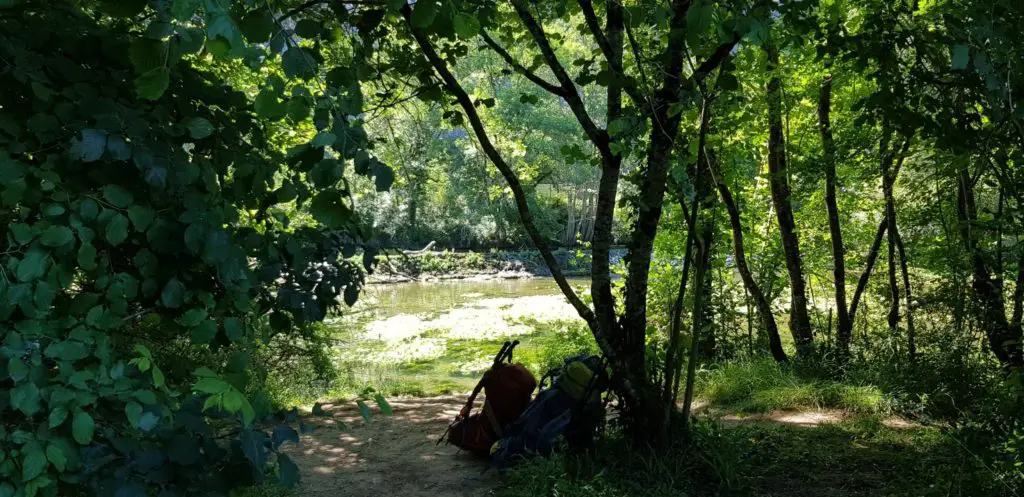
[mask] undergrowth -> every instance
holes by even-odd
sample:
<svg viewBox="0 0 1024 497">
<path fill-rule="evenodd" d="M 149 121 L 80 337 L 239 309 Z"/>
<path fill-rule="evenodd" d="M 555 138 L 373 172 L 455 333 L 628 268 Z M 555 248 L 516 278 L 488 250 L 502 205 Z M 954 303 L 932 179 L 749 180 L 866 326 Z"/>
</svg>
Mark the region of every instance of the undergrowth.
<svg viewBox="0 0 1024 497">
<path fill-rule="evenodd" d="M 617 435 L 602 442 L 589 454 L 561 454 L 548 459 L 536 459 L 510 472 L 506 484 L 496 493 L 501 497 L 613 497 L 644 496 L 648 497 L 725 496 L 847 497 L 910 496 L 935 497 L 953 495 L 986 497 L 1012 494 L 1013 489 L 996 480 L 985 466 L 965 454 L 955 439 L 934 428 L 891 429 L 885 426 L 877 416 L 862 416 L 846 422 L 812 428 L 802 428 L 759 423 L 727 426 L 705 420 L 695 424 L 691 442 L 678 444 L 662 452 L 633 448 Z"/>
<path fill-rule="evenodd" d="M 766 412 L 774 410 L 833 408 L 862 413 L 880 413 L 889 410 L 885 397 L 877 387 L 869 384 L 844 383 L 828 379 L 808 377 L 798 374 L 792 366 L 777 363 L 768 357 L 754 360 L 724 364 L 701 372 L 697 379 L 697 393 L 699 398 L 713 405 L 743 412 Z"/>
</svg>

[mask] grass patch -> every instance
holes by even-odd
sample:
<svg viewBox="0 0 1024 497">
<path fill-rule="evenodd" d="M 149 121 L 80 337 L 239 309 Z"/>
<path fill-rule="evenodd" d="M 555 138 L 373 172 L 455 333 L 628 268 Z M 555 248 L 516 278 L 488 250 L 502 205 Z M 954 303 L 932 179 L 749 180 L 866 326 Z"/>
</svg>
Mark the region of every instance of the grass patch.
<svg viewBox="0 0 1024 497">
<path fill-rule="evenodd" d="M 560 455 L 544 460 L 535 460 L 510 472 L 507 485 L 496 493 L 502 497 L 535 497 L 539 495 L 621 497 L 642 495 L 649 497 L 723 495 L 728 496 L 829 497 L 966 496 L 989 496 L 1012 495 L 1010 489 L 994 480 L 987 469 L 963 451 L 953 438 L 933 428 L 889 429 L 875 415 L 811 429 L 757 423 L 727 428 L 713 422 L 696 423 L 692 441 L 659 453 L 633 448 L 616 437 L 601 443 L 591 455 Z"/>
<path fill-rule="evenodd" d="M 789 365 L 781 365 L 770 359 L 733 363 L 702 372 L 697 379 L 697 396 L 717 406 L 744 412 L 765 412 L 769 411 L 808 408 L 833 408 L 862 413 L 879 413 L 885 410 L 884 396 L 879 389 L 871 385 L 854 385 L 816 378 L 805 378 L 794 372 Z"/>
</svg>

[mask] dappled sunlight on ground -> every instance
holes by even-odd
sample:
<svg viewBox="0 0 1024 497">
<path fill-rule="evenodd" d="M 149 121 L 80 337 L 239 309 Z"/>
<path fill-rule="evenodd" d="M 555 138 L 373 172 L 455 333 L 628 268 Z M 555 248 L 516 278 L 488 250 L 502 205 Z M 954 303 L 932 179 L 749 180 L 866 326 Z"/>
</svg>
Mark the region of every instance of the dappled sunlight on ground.
<svg viewBox="0 0 1024 497">
<path fill-rule="evenodd" d="M 292 445 L 286 450 L 303 472 L 303 483 L 298 495 L 351 497 L 399 496 L 424 497 L 428 496 L 463 497 L 484 495 L 502 481 L 495 471 L 484 472 L 486 463 L 451 446 L 434 444 L 465 402 L 465 396 L 451 395 L 423 399 L 395 399 L 390 402 L 395 414 L 389 417 L 376 412 L 369 422 L 363 421 L 354 405 L 344 404 L 324 406 L 333 418 L 312 418 L 305 420 L 319 426 L 312 434 L 302 436 L 302 445 Z M 347 424 L 347 431 L 341 431 L 334 419 Z"/>
<path fill-rule="evenodd" d="M 864 416 L 837 409 L 781 410 L 764 413 L 741 414 L 727 413 L 708 407 L 706 403 L 702 404 L 699 410 L 695 401 L 694 411 L 699 413 L 708 418 L 717 420 L 726 425 L 736 425 L 746 423 L 767 423 L 788 426 L 810 428 L 832 424 L 836 424 L 853 419 L 861 418 Z M 880 423 L 887 428 L 898 429 L 909 429 L 921 427 L 917 423 L 898 417 L 893 416 L 880 419 Z"/>
</svg>

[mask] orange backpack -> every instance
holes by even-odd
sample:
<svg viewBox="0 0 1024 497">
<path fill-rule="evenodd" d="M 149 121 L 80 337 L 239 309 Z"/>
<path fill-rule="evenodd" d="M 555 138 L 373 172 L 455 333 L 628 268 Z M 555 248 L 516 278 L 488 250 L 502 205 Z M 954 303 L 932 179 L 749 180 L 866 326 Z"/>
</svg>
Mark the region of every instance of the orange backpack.
<svg viewBox="0 0 1024 497">
<path fill-rule="evenodd" d="M 511 364 L 513 348 L 520 342 L 505 342 L 490 369 L 486 371 L 464 406 L 448 429 L 438 442 L 444 441 L 482 457 L 488 456 L 492 445 L 502 437 L 506 427 L 517 420 L 531 400 L 533 391 L 537 385 L 535 377 L 522 364 Z M 477 396 L 482 389 L 485 395 L 484 405 L 479 412 L 471 414 Z"/>
</svg>

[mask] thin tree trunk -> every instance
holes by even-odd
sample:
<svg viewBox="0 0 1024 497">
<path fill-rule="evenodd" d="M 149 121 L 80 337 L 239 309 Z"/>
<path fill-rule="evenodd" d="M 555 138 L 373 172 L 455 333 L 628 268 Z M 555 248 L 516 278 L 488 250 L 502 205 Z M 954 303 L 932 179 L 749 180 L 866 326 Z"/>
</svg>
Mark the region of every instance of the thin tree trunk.
<svg viewBox="0 0 1024 497">
<path fill-rule="evenodd" d="M 917 351 L 916 346 L 916 334 L 912 306 L 912 288 L 910 282 L 907 257 L 902 238 L 898 230 L 896 232 L 896 240 L 906 300 L 907 302 L 906 308 L 907 328 L 908 350 L 909 357 L 911 361 L 915 360 Z"/>
<path fill-rule="evenodd" d="M 819 129 L 824 151 L 826 190 L 825 202 L 827 207 L 833 259 L 834 293 L 837 323 L 836 342 L 841 361 L 847 358 L 852 335 L 853 323 L 848 310 L 846 295 L 846 283 L 845 250 L 837 203 L 836 147 L 833 138 L 830 118 L 832 87 L 832 75 L 827 75 L 824 79 L 820 88 L 818 109 Z"/>
<path fill-rule="evenodd" d="M 753 358 L 754 354 L 753 349 L 753 316 L 751 298 L 746 284 L 744 287 L 744 303 L 746 310 L 747 331 L 748 353 L 748 357 Z"/>
<path fill-rule="evenodd" d="M 710 240 L 713 227 L 705 220 L 701 233 L 697 241 L 698 257 L 695 278 L 696 285 L 693 302 L 691 343 L 688 360 L 686 383 L 683 404 L 682 416 L 685 430 L 689 432 L 691 410 L 694 390 L 695 374 L 701 331 L 703 327 L 702 319 L 703 315 L 702 311 L 705 287 L 702 283 L 708 265 L 710 250 Z"/>
<path fill-rule="evenodd" d="M 664 437 L 669 435 L 671 416 L 671 411 L 674 407 L 678 392 L 679 360 L 681 356 L 681 318 L 692 259 L 694 241 L 696 234 L 693 221 L 699 213 L 699 199 L 694 199 L 691 213 L 689 217 L 686 246 L 682 270 L 676 298 L 673 305 L 668 347 L 666 352 L 665 369 L 665 378 L 662 392 L 665 410 L 662 429 Z M 680 205 L 685 213 L 687 207 L 681 197 Z"/>
<path fill-rule="evenodd" d="M 961 167 L 958 173 L 958 181 L 957 210 L 961 236 L 972 263 L 974 297 L 977 303 L 977 318 L 982 330 L 986 334 L 991 350 L 1004 367 L 1016 368 L 1022 366 L 1021 347 L 1021 327 L 1012 325 L 1006 318 L 1004 298 L 997 284 L 993 281 L 987 264 L 975 237 L 973 225 L 977 222 L 977 213 L 973 191 L 973 183 L 966 165 Z"/>
<path fill-rule="evenodd" d="M 849 316 L 851 322 L 854 322 L 859 303 L 869 280 L 870 275 L 877 258 L 883 238 L 887 230 L 888 221 L 884 216 L 876 232 L 875 237 L 867 255 L 865 267 L 860 277 L 851 302 Z"/>
<path fill-rule="evenodd" d="M 888 222 L 887 233 L 887 250 L 888 256 L 887 270 L 889 286 L 890 305 L 888 316 L 888 326 L 891 334 L 895 336 L 898 332 L 898 326 L 900 310 L 900 291 L 896 274 L 897 269 L 896 254 L 896 239 L 897 235 L 895 209 L 893 194 L 893 179 L 890 171 L 893 160 L 893 155 L 890 151 L 890 143 L 892 139 L 892 133 L 887 124 L 883 122 L 883 130 L 879 148 L 883 195 L 885 206 L 886 218 Z"/>
<path fill-rule="evenodd" d="M 1019 328 L 1022 326 L 1022 317 L 1024 317 L 1024 245 L 1020 249 L 1020 254 L 1018 258 L 1018 272 L 1015 285 L 1012 320 L 1012 326 Z"/>
<path fill-rule="evenodd" d="M 771 76 L 767 86 L 769 138 L 769 164 L 771 196 L 776 211 L 791 289 L 791 302 L 790 327 L 799 355 L 810 355 L 813 351 L 813 335 L 808 312 L 802 261 L 792 208 L 790 203 L 791 191 L 786 179 L 788 173 L 785 152 L 785 141 L 783 135 L 782 116 L 781 80 L 776 72 L 779 64 L 779 54 L 774 42 L 770 41 L 764 45 L 768 60 L 767 69 Z"/>
<path fill-rule="evenodd" d="M 769 339 L 769 347 L 773 357 L 776 361 L 783 362 L 789 360 L 782 346 L 776 322 L 766 297 L 752 275 L 746 260 L 743 237 L 742 224 L 739 211 L 722 174 L 715 167 L 716 163 L 713 155 L 709 150 L 708 159 L 715 174 L 718 191 L 729 215 L 732 232 L 735 262 L 745 287 L 745 291 L 749 293 L 757 308 L 759 316 Z"/>
</svg>

